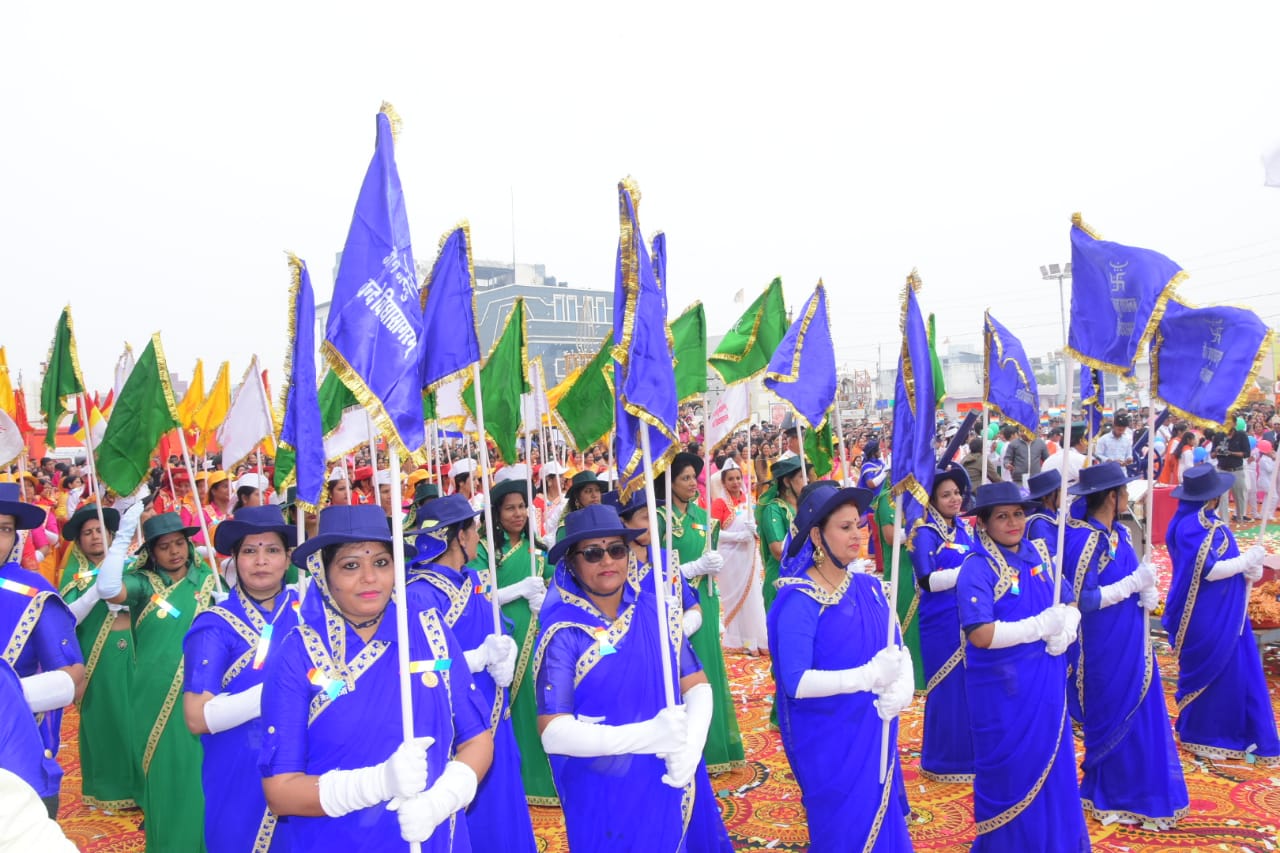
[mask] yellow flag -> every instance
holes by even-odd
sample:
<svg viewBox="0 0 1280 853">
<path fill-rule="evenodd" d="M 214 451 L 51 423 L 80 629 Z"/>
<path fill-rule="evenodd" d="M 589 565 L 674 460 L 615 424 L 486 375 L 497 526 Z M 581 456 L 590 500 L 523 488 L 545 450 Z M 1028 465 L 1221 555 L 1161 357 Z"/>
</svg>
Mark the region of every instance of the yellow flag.
<svg viewBox="0 0 1280 853">
<path fill-rule="evenodd" d="M 195 413 L 192 426 L 199 431 L 195 452 L 200 455 L 205 452 L 208 438 L 214 436 L 226 417 L 231 401 L 231 391 L 229 375 L 229 362 L 223 362 L 208 395 Z"/>
<path fill-rule="evenodd" d="M 7 359 L 4 347 L 0 347 L 0 409 L 12 419 L 16 414 L 16 403 L 14 391 L 11 382 L 7 365 Z"/>
<path fill-rule="evenodd" d="M 198 359 L 188 388 L 182 400 L 178 406 L 179 419 L 185 428 L 192 429 L 198 426 L 195 419 L 205 400 L 204 391 L 203 366 L 202 360 Z"/>
</svg>

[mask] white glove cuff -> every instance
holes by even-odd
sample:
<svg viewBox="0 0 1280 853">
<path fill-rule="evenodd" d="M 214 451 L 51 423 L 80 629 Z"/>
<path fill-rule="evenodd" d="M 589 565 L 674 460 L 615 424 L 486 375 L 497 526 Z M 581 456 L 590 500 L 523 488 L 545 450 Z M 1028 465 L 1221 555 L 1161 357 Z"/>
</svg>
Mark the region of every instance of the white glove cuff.
<svg viewBox="0 0 1280 853">
<path fill-rule="evenodd" d="M 686 611 L 682 618 L 682 626 L 685 637 L 690 637 L 699 630 L 702 624 L 702 616 L 700 610 L 691 609 Z"/>
<path fill-rule="evenodd" d="M 203 710 L 206 725 L 211 733 L 215 734 L 229 730 L 258 717 L 260 713 L 260 705 L 263 684 L 258 684 L 243 691 L 235 693 L 226 693 L 215 696 L 206 703 Z"/>
<path fill-rule="evenodd" d="M 1021 644 L 1036 642 L 1041 640 L 1039 629 L 1035 622 L 1033 617 L 1013 622 L 997 621 L 993 623 L 993 632 L 989 648 L 995 649 L 1006 648 Z"/>
<path fill-rule="evenodd" d="M 383 765 L 348 770 L 332 770 L 320 775 L 318 785 L 321 808 L 328 817 L 341 817 L 351 812 L 376 805 L 389 799 L 385 789 Z"/>
<path fill-rule="evenodd" d="M 30 709 L 34 713 L 46 712 L 65 707 L 73 702 L 75 695 L 75 683 L 69 674 L 62 670 L 55 670 L 21 678 L 21 683 L 24 696 Z"/>
<path fill-rule="evenodd" d="M 464 650 L 464 656 L 467 662 L 468 668 L 471 673 L 477 673 L 485 669 L 489 662 L 489 656 L 486 647 L 482 645 L 474 649 Z"/>
<path fill-rule="evenodd" d="M 1248 559 L 1246 555 L 1241 555 L 1236 557 L 1216 562 L 1207 576 L 1208 581 L 1217 581 L 1231 577 L 1244 571 L 1248 564 Z"/>
<path fill-rule="evenodd" d="M 430 786 L 426 792 L 427 796 L 437 798 L 445 808 L 443 812 L 446 817 L 470 805 L 476 793 L 479 779 L 473 769 L 461 761 L 453 760 L 448 762 L 435 783 Z"/>
<path fill-rule="evenodd" d="M 76 620 L 77 626 L 85 619 L 101 599 L 101 594 L 96 584 L 87 589 L 81 596 L 68 605 Z"/>
<path fill-rule="evenodd" d="M 935 592 L 940 592 L 952 589 L 956 586 L 960 569 L 958 568 L 950 569 L 939 569 L 929 573 L 928 578 L 930 591 Z"/>
</svg>

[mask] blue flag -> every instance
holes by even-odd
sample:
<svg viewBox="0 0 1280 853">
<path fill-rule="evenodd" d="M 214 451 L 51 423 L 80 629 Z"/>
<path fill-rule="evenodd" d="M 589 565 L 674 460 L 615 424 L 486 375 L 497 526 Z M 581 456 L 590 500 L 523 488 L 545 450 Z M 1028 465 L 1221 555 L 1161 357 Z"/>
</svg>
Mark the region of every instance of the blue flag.
<svg viewBox="0 0 1280 853">
<path fill-rule="evenodd" d="M 1104 379 L 1101 372 L 1082 364 L 1080 380 L 1082 412 L 1084 413 L 1088 438 L 1096 438 L 1101 433 L 1104 419 L 1102 409 L 1105 404 L 1105 393 Z"/>
<path fill-rule="evenodd" d="M 985 366 L 984 399 L 1004 419 L 1014 424 L 1029 441 L 1034 439 L 1039 422 L 1039 400 L 1036 379 L 1020 340 L 987 311 L 985 315 L 984 326 Z"/>
<path fill-rule="evenodd" d="M 1203 427 L 1224 428 L 1237 410 L 1245 405 L 1247 394 L 1270 351 L 1274 334 L 1252 310 L 1226 306 L 1192 307 L 1172 298 L 1161 320 L 1152 345 L 1152 363 L 1154 395 L 1165 402 L 1174 413 Z"/>
<path fill-rule="evenodd" d="M 619 183 L 620 233 L 615 281 L 614 347 L 616 398 L 616 463 L 619 475 L 618 488 L 624 502 L 643 484 L 644 470 L 640 429 L 648 429 L 655 478 L 665 470 L 679 449 L 674 428 L 678 409 L 671 345 L 667 335 L 665 290 L 658 280 L 640 232 L 636 211 L 639 194 L 635 183 L 628 179 Z"/>
<path fill-rule="evenodd" d="M 791 326 L 773 355 L 765 373 L 764 385 L 791 405 L 797 416 L 810 429 L 818 429 L 834 402 L 837 384 L 836 362 L 823 283 L 819 281 L 818 285 L 799 316 Z"/>
<path fill-rule="evenodd" d="M 424 338 L 432 344 L 425 349 L 423 381 L 424 390 L 431 393 L 481 360 L 475 322 L 474 269 L 471 252 L 469 225 L 463 223 L 442 238 L 438 255 L 422 293 Z"/>
<path fill-rule="evenodd" d="M 362 185 L 338 269 L 323 347 L 325 359 L 372 417 L 379 432 L 405 456 L 419 449 L 426 442 L 422 415 L 423 317 L 402 189 L 395 163 L 391 108 L 385 104 L 378 115 L 375 152 Z"/>
<path fill-rule="evenodd" d="M 903 338 L 895 384 L 895 401 L 893 415 L 891 484 L 893 496 L 904 495 L 904 530 L 911 530 L 916 520 L 922 518 L 929 503 L 936 466 L 934 451 L 936 397 L 933 385 L 933 372 L 926 326 L 916 296 L 921 281 L 914 270 L 908 277 L 903 296 L 901 326 Z"/>
<path fill-rule="evenodd" d="M 666 275 L 667 255 L 665 233 L 660 231 L 652 239 L 652 264 L 656 280 L 665 293 L 667 285 Z"/>
<path fill-rule="evenodd" d="M 297 501 L 307 511 L 317 512 L 326 478 L 326 464 L 322 418 L 319 405 L 315 353 L 315 300 L 308 269 L 303 261 L 290 253 L 289 262 L 292 274 L 289 323 L 291 339 L 285 372 L 289 379 L 283 391 L 283 420 L 280 436 L 281 446 L 294 450 Z"/>
<path fill-rule="evenodd" d="M 1070 236 L 1072 247 L 1072 288 L 1068 351 L 1075 359 L 1097 369 L 1124 375 L 1132 374 L 1135 361 L 1151 337 L 1176 286 L 1186 276 L 1177 264 L 1158 252 L 1101 240 L 1075 213 Z"/>
</svg>

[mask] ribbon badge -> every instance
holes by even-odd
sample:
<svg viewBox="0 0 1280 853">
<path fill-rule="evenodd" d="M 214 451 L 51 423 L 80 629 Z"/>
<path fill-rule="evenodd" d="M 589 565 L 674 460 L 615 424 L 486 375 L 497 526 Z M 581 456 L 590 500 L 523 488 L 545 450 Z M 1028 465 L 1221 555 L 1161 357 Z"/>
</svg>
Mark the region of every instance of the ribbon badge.
<svg viewBox="0 0 1280 853">
<path fill-rule="evenodd" d="M 97 575 L 99 571 L 98 569 L 91 569 L 78 572 L 74 575 L 74 580 L 77 581 L 87 580 L 91 579 Z"/>
<path fill-rule="evenodd" d="M 328 696 L 331 701 L 334 700 L 345 691 L 345 685 L 343 681 L 339 679 L 330 679 L 317 668 L 312 668 L 308 673 L 308 681 L 313 685 L 317 687 Z"/>
<path fill-rule="evenodd" d="M 274 623 L 267 623 L 263 628 L 259 639 L 256 645 L 255 653 L 252 664 L 252 670 L 260 670 L 264 664 L 269 650 L 273 633 Z"/>
<path fill-rule="evenodd" d="M 595 630 L 593 634 L 599 646 L 601 656 L 606 656 L 615 653 L 616 649 L 609 641 L 608 629 L 601 627 Z"/>
<path fill-rule="evenodd" d="M 432 688 L 439 684 L 439 676 L 435 673 L 447 671 L 451 666 L 451 658 L 442 658 L 433 660 L 419 661 L 411 661 L 409 669 L 411 674 L 421 674 L 421 680 L 424 686 Z"/>
<path fill-rule="evenodd" d="M 1012 574 L 1012 579 L 1010 591 L 1013 595 L 1020 595 L 1020 573 L 1015 569 Z"/>
<path fill-rule="evenodd" d="M 0 581 L 0 589 L 11 592 L 17 593 L 28 597 L 33 598 L 39 593 L 39 590 L 31 586 L 12 580 L 4 579 Z"/>
<path fill-rule="evenodd" d="M 177 618 L 181 615 L 181 611 L 163 598 L 159 593 L 152 594 L 151 601 L 159 610 L 156 617 L 162 619 L 167 616 Z"/>
</svg>

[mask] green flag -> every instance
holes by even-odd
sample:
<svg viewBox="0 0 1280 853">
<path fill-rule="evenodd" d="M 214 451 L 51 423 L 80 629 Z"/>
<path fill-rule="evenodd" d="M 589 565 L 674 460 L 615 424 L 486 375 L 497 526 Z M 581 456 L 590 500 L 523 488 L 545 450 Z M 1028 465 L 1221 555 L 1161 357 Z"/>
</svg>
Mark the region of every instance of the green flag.
<svg viewBox="0 0 1280 853">
<path fill-rule="evenodd" d="M 102 481 L 116 493 L 122 495 L 132 494 L 150 471 L 153 451 L 166 432 L 182 427 L 172 389 L 159 335 L 153 334 L 150 342 L 136 363 L 114 404 L 105 434 L 98 448 L 97 472 Z"/>
<path fill-rule="evenodd" d="M 435 392 L 429 392 L 423 391 L 422 412 L 424 421 L 436 421 L 438 412 L 436 396 Z"/>
<path fill-rule="evenodd" d="M 517 436 L 521 422 L 521 395 L 531 391 L 526 368 L 528 360 L 525 334 L 524 301 L 522 297 L 516 299 L 503 330 L 480 370 L 485 418 L 484 429 L 498 448 L 504 462 L 511 465 L 518 461 Z M 469 379 L 462 390 L 463 403 L 478 421 L 473 383 Z"/>
<path fill-rule="evenodd" d="M 927 325 L 927 337 L 932 367 L 933 381 L 936 397 L 936 403 L 940 405 L 946 396 L 946 391 L 943 371 L 937 350 L 935 324 L 935 315 L 931 313 L 928 318 Z"/>
<path fill-rule="evenodd" d="M 714 353 L 708 359 L 710 365 L 717 370 L 727 385 L 745 381 L 764 371 L 787 331 L 788 325 L 780 278 L 775 278 L 724 337 Z"/>
<path fill-rule="evenodd" d="M 615 417 L 612 377 L 613 365 L 612 350 L 614 342 L 612 333 L 608 333 L 595 357 L 566 381 L 570 385 L 553 409 L 571 443 L 579 451 L 583 451 L 604 438 L 614 429 Z"/>
<path fill-rule="evenodd" d="M 681 403 L 693 397 L 707 394 L 707 365 L 705 312 L 700 301 L 696 301 L 668 326 L 673 340 L 673 356 L 677 398 Z"/>
<path fill-rule="evenodd" d="M 814 471 L 817 477 L 825 477 L 834 469 L 835 447 L 832 432 L 832 415 L 829 409 L 827 415 L 818 429 L 805 430 L 803 440 L 803 451 L 806 462 L 814 467 Z"/>
<path fill-rule="evenodd" d="M 289 485 L 294 483 L 294 471 L 296 464 L 296 455 L 293 449 L 277 441 L 276 452 L 274 459 L 273 488 L 277 494 L 283 494 Z"/>
<path fill-rule="evenodd" d="M 64 398 L 84 392 L 84 384 L 78 361 L 69 304 L 60 315 L 51 346 L 41 388 L 41 410 L 47 422 L 45 443 L 52 448 L 55 444 L 58 422 L 64 412 Z"/>
<path fill-rule="evenodd" d="M 359 406 L 359 403 L 350 390 L 341 380 L 335 371 L 330 370 L 326 374 L 319 388 L 318 395 L 322 418 L 322 428 L 326 436 L 341 423 L 344 413 L 349 409 Z"/>
</svg>

